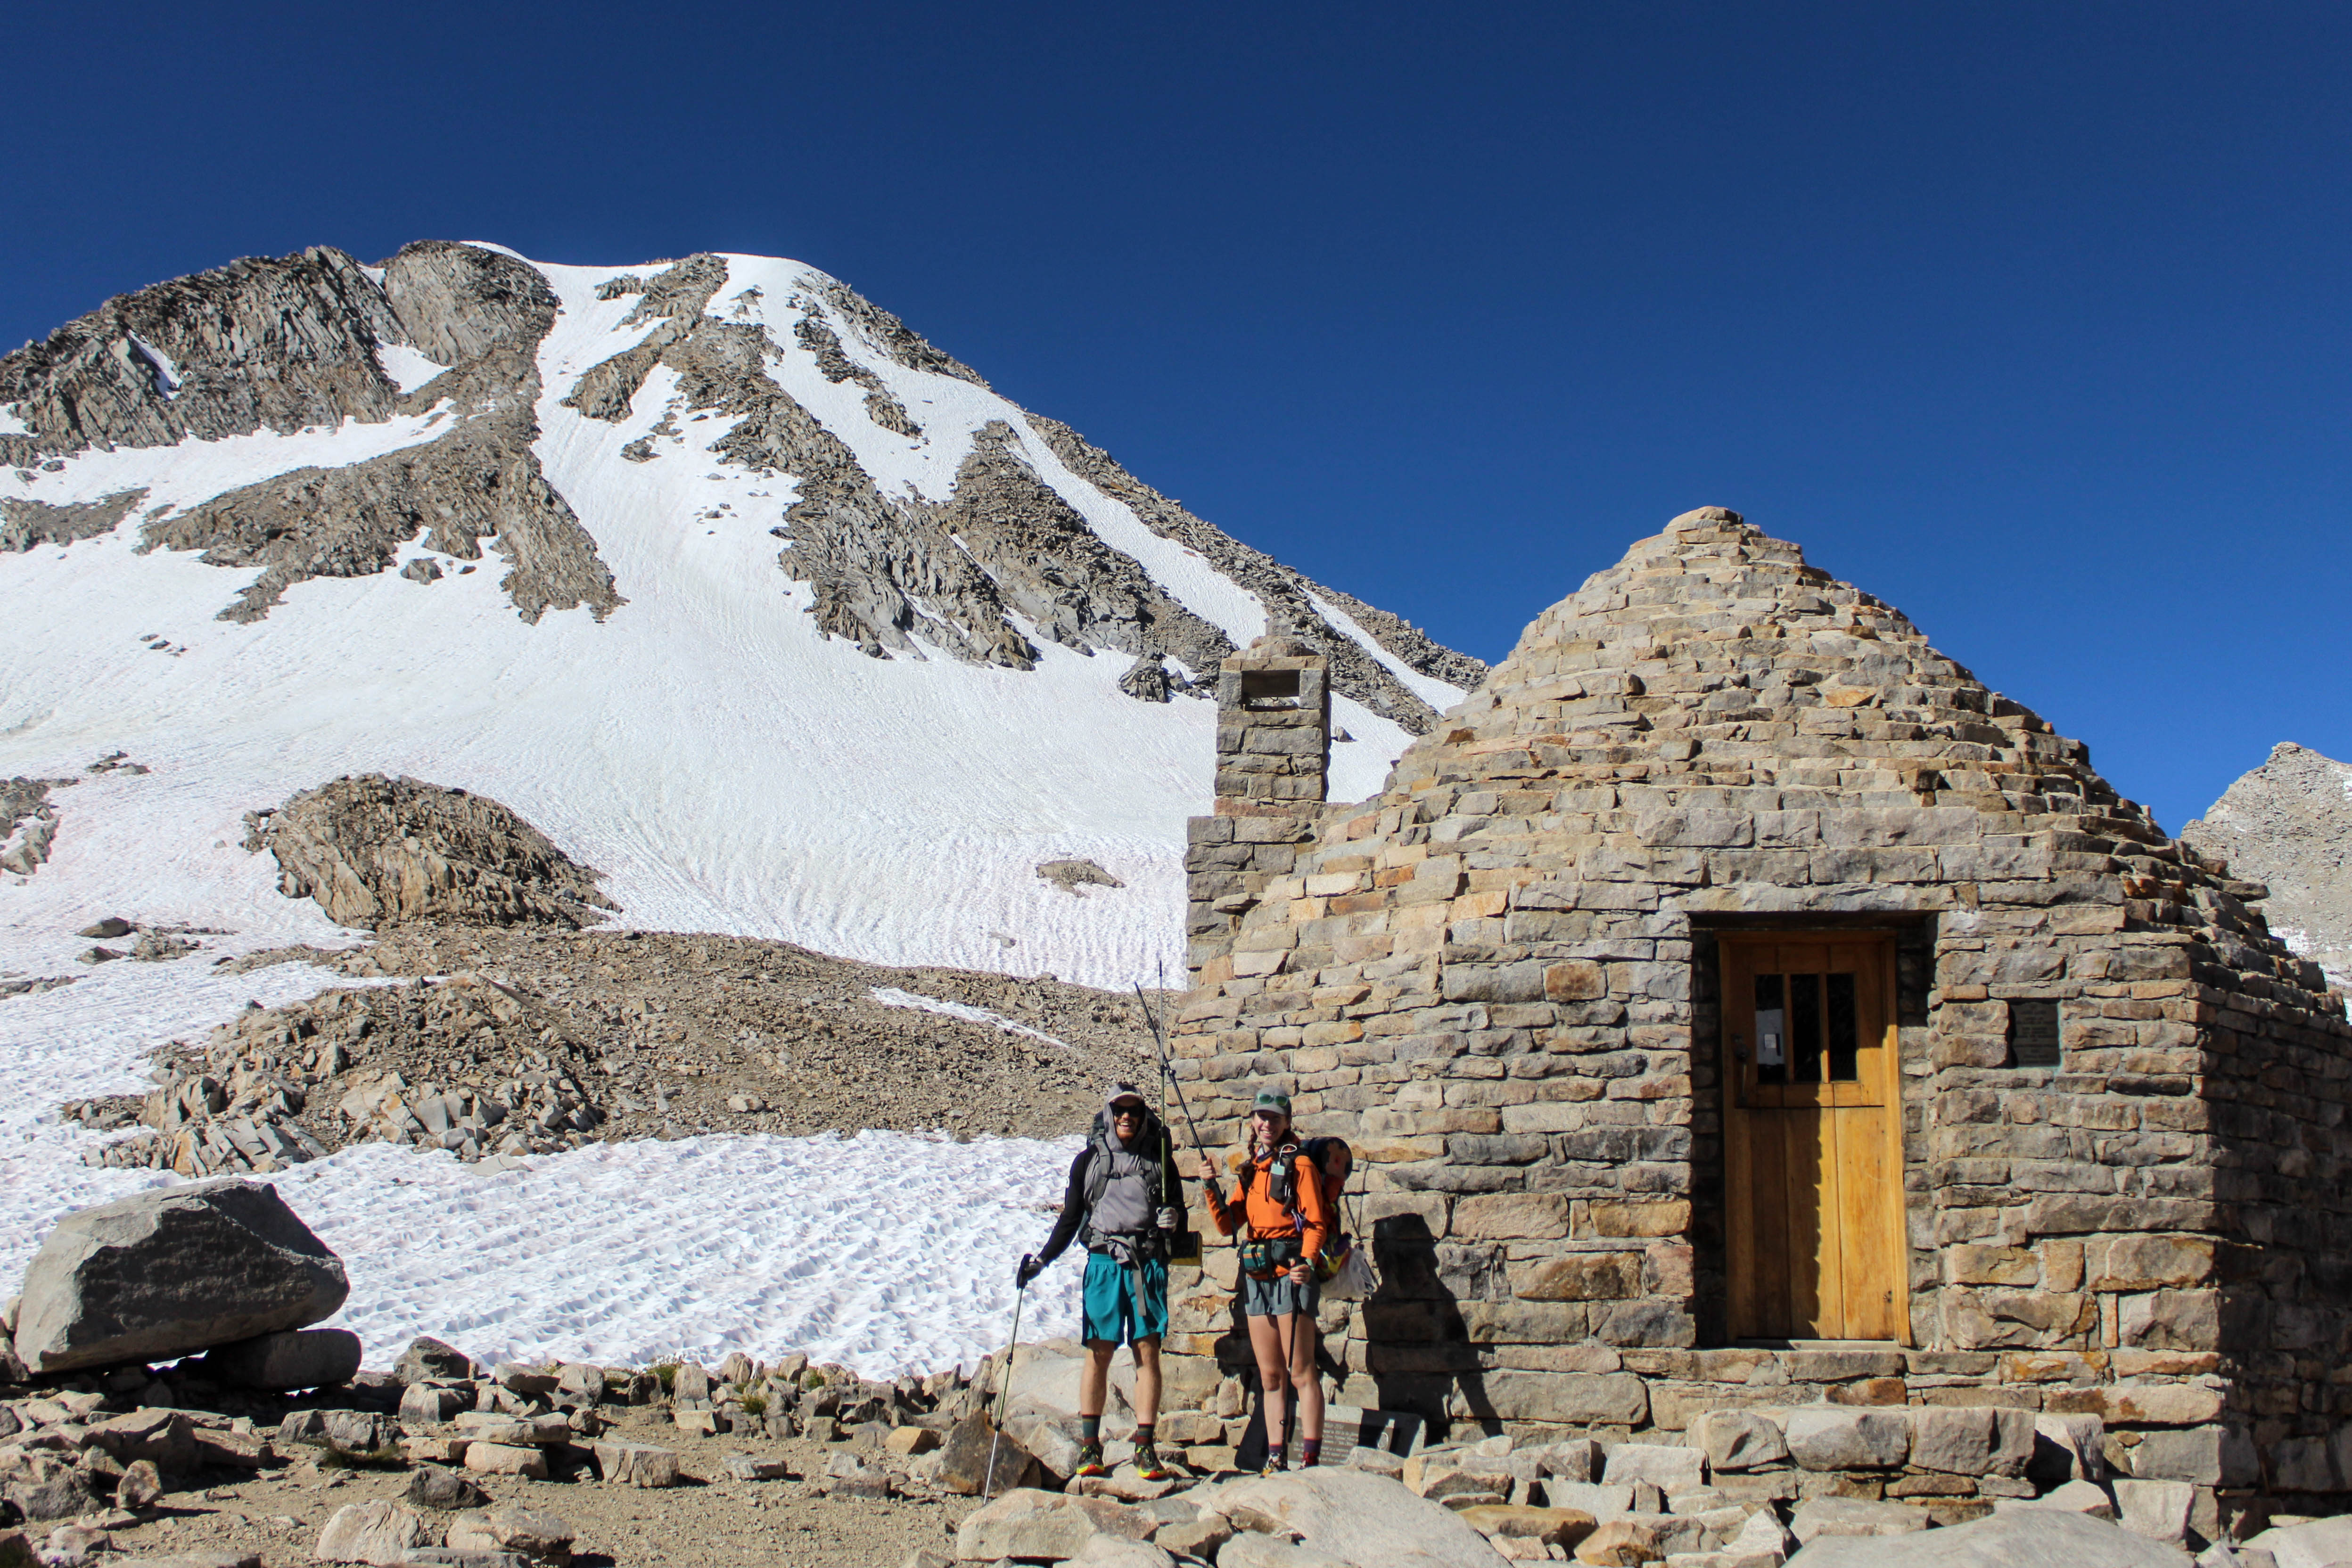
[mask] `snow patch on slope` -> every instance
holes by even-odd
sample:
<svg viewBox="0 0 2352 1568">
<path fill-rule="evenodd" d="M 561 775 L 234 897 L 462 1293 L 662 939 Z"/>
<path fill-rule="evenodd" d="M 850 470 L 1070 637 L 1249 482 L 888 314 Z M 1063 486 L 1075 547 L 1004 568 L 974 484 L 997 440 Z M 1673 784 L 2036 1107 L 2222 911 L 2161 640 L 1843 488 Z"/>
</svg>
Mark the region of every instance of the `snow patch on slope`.
<svg viewBox="0 0 2352 1568">
<path fill-rule="evenodd" d="M 870 1131 L 849 1139 L 723 1135 L 586 1147 L 506 1172 L 383 1144 L 362 1145 L 268 1178 L 347 1265 L 352 1294 L 332 1323 L 360 1334 L 369 1366 L 387 1366 L 415 1334 L 441 1336 L 485 1360 L 567 1358 L 643 1364 L 670 1352 L 741 1349 L 768 1359 L 799 1349 L 877 1377 L 976 1362 L 1001 1343 L 1013 1304 L 1009 1263 L 1050 1225 L 1038 1205 L 1058 1193 L 1076 1141 L 949 1140 Z M 249 1001 L 275 1007 L 352 982 L 298 963 L 225 977 L 205 954 L 169 964 L 110 964 L 67 988 L 0 1001 L 0 1294 L 12 1291 L 46 1232 L 67 1211 L 183 1181 L 173 1174 L 83 1166 L 80 1152 L 103 1141 L 54 1113 L 62 1099 L 143 1092 L 146 1051 L 173 1038 L 193 1041 Z M 1077 1270 L 1065 1266 L 1033 1286 L 1024 1319 L 1046 1335 L 1077 1329 Z"/>
<path fill-rule="evenodd" d="M 134 488 L 147 489 L 146 513 L 162 507 L 185 509 L 228 491 L 309 466 L 342 466 L 430 441 L 443 434 L 448 405 L 440 403 L 432 409 L 371 424 L 350 420 L 332 427 L 310 427 L 286 435 L 268 431 L 206 441 L 191 436 L 173 445 L 89 450 L 63 459 L 59 469 L 0 469 L 0 495 L 59 506 L 92 501 Z M 201 569 L 211 595 L 236 579 L 235 573 L 210 567 Z M 0 583 L 0 593 L 11 592 L 14 583 Z"/>
<path fill-rule="evenodd" d="M 971 1022 L 989 1024 L 1004 1032 L 1028 1038 L 1066 1050 L 1075 1050 L 1061 1040 L 987 1009 L 921 996 L 898 988 L 869 988 L 869 994 L 875 1001 L 887 1007 L 914 1009 Z"/>
<path fill-rule="evenodd" d="M 404 344 L 379 343 L 376 347 L 377 361 L 385 374 L 404 395 L 413 393 L 449 368 L 432 360 L 417 349 Z"/>
</svg>

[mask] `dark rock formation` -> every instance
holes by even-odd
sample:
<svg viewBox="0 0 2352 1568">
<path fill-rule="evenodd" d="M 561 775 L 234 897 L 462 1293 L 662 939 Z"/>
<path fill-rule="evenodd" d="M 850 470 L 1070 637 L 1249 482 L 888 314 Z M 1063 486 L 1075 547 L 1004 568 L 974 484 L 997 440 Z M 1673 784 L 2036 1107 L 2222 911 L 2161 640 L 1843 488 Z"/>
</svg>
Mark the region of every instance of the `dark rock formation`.
<svg viewBox="0 0 2352 1568">
<path fill-rule="evenodd" d="M 366 775 L 341 779 L 290 798 L 283 808 L 249 817 L 248 850 L 269 849 L 281 867 L 281 891 L 293 897 L 311 896 L 338 923 L 369 928 L 406 919 L 440 918 L 496 925 L 532 923 L 577 927 L 597 922 L 616 906 L 595 889 L 596 873 L 573 862 L 530 825 L 495 800 L 409 779 Z"/>
</svg>

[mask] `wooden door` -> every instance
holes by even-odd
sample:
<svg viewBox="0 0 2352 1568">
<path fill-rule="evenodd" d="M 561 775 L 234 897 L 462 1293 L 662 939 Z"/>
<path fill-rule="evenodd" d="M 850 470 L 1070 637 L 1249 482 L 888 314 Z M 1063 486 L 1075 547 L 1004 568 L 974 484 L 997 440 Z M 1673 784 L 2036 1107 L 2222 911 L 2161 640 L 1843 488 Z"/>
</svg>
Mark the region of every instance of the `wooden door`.
<svg viewBox="0 0 2352 1568">
<path fill-rule="evenodd" d="M 1909 1341 L 1893 938 L 1874 933 L 1842 933 L 1726 935 L 1721 939 L 1730 1318 L 1735 1338 Z"/>
</svg>

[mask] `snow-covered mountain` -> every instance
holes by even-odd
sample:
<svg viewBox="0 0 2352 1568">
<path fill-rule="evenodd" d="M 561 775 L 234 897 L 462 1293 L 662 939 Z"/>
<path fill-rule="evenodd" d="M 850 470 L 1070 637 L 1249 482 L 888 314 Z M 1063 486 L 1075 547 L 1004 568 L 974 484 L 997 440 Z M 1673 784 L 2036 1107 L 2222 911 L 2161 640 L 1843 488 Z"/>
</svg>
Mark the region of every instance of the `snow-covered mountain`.
<svg viewBox="0 0 2352 1568">
<path fill-rule="evenodd" d="M 2237 779 L 2201 819 L 2188 823 L 2180 836 L 2201 850 L 2226 859 L 2234 875 L 2266 885 L 2269 895 L 2261 906 L 2271 927 L 2295 953 L 2319 964 L 2337 988 L 2352 989 L 2352 766 L 2293 743 L 2279 743 L 2265 762 Z"/>
<path fill-rule="evenodd" d="M 80 925 L 105 914 L 297 941 L 332 932 L 315 906 L 279 895 L 274 862 L 244 850 L 243 815 L 343 773 L 405 774 L 494 796 L 597 871 L 627 924 L 774 936 L 859 958 L 1018 969 L 1114 985 L 1180 966 L 1181 819 L 1206 807 L 1216 661 L 1277 622 L 1334 657 L 1336 793 L 1369 795 L 1406 742 L 1484 672 L 1394 617 L 1302 577 L 1186 512 L 1066 427 L 999 398 L 978 375 L 832 277 L 793 261 L 711 254 L 632 268 L 547 267 L 492 246 L 427 242 L 371 267 L 331 248 L 243 262 L 124 296 L 0 362 L 0 969 L 57 974 Z M 1091 857 L 1128 883 L 1079 899 L 1035 876 L 1040 861 Z"/>
</svg>

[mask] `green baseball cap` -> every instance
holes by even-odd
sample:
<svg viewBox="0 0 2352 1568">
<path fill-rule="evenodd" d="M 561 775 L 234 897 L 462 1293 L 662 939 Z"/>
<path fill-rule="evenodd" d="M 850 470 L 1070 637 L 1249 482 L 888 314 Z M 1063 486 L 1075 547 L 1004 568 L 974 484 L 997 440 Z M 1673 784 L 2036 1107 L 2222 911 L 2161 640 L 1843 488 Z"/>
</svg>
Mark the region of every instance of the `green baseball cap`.
<svg viewBox="0 0 2352 1568">
<path fill-rule="evenodd" d="M 1290 1100 L 1288 1096 L 1268 1090 L 1261 1090 L 1255 1096 L 1252 1109 L 1252 1114 L 1261 1112 L 1273 1112 L 1287 1117 L 1291 1114 Z"/>
</svg>

